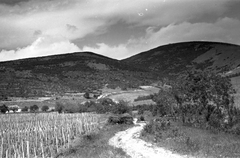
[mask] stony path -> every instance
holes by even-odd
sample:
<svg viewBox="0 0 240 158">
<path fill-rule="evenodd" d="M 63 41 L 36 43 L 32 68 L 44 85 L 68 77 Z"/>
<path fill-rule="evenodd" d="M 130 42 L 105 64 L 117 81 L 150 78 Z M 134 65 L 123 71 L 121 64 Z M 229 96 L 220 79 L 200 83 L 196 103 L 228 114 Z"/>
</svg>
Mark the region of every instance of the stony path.
<svg viewBox="0 0 240 158">
<path fill-rule="evenodd" d="M 155 146 L 140 139 L 139 140 L 140 133 L 143 128 L 145 125 L 145 123 L 136 123 L 134 127 L 127 129 L 127 130 L 116 133 L 114 137 L 113 137 L 109 140 L 109 144 L 113 146 L 118 148 L 122 148 L 127 154 L 133 158 L 186 158 L 189 156 L 184 156 L 172 153 L 171 151 L 160 148 Z"/>
</svg>

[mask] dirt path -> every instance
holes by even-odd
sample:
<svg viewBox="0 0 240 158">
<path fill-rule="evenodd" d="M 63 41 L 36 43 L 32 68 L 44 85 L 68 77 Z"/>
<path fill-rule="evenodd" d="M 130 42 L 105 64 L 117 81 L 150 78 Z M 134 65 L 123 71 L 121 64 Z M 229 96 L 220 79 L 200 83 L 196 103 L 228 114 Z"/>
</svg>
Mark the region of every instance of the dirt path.
<svg viewBox="0 0 240 158">
<path fill-rule="evenodd" d="M 160 148 L 155 146 L 140 139 L 139 140 L 140 133 L 143 128 L 145 125 L 145 123 L 136 123 L 134 127 L 127 129 L 127 130 L 116 133 L 114 137 L 113 137 L 109 140 L 109 144 L 113 146 L 118 148 L 122 148 L 123 150 L 124 151 L 133 158 L 186 158 L 189 156 L 184 156 L 172 153 L 172 152 L 163 148 Z"/>
</svg>

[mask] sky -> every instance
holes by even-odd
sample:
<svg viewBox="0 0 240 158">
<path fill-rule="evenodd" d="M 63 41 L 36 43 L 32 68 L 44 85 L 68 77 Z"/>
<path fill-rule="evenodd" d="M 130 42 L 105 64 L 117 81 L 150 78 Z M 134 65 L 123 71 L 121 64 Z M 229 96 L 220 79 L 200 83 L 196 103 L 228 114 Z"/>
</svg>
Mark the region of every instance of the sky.
<svg viewBox="0 0 240 158">
<path fill-rule="evenodd" d="M 190 41 L 212 41 L 232 43 L 240 45 L 240 0 L 0 0 L 0 61 L 5 61 L 33 57 L 85 51 L 89 51 L 116 59 L 123 59 L 144 51 L 163 45 L 171 43 Z"/>
</svg>

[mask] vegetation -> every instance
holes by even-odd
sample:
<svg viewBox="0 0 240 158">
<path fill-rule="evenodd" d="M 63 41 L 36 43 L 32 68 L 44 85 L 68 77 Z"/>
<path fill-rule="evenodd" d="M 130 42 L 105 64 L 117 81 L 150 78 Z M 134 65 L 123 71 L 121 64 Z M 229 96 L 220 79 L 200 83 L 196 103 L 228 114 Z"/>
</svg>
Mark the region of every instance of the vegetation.
<svg viewBox="0 0 240 158">
<path fill-rule="evenodd" d="M 23 112 L 27 112 L 29 109 L 29 107 L 28 106 L 24 106 L 21 111 Z"/>
<path fill-rule="evenodd" d="M 32 105 L 31 107 L 30 105 L 30 110 L 31 112 L 35 112 L 39 110 L 39 107 L 36 105 Z"/>
<path fill-rule="evenodd" d="M 237 138 L 230 134 L 240 135 L 240 110 L 234 106 L 234 102 L 233 97 L 235 92 L 230 82 L 229 78 L 225 77 L 209 72 L 195 70 L 187 73 L 178 78 L 178 82 L 172 82 L 171 84 L 172 88 L 160 90 L 158 94 L 153 97 L 153 99 L 157 104 L 154 106 L 148 106 L 154 118 L 146 125 L 142 133 L 143 139 L 148 139 L 168 148 L 181 153 L 195 155 L 204 157 L 211 156 L 215 157 L 221 155 L 224 157 L 234 157 L 235 154 L 239 155 L 240 144 L 235 141 Z M 221 147 L 216 147 L 217 143 L 221 144 Z"/>
<path fill-rule="evenodd" d="M 58 158 L 127 158 L 131 157 L 127 155 L 126 154 L 121 148 L 117 148 L 110 145 L 109 144 L 109 139 L 111 139 L 118 131 L 122 131 L 127 129 L 128 127 L 129 129 L 129 125 L 119 124 L 114 125 L 106 124 L 100 131 L 96 133 L 92 133 L 84 135 L 82 139 L 78 139 L 70 148 L 64 151 L 64 150 L 58 154 Z"/>
<path fill-rule="evenodd" d="M 91 101 L 87 101 L 86 103 L 82 104 L 69 102 L 65 103 L 57 102 L 55 108 L 55 110 L 59 112 L 60 113 L 64 112 L 67 113 L 74 113 L 95 112 L 101 114 L 108 112 L 114 113 L 115 114 L 119 114 L 130 113 L 131 109 L 131 107 L 129 107 L 127 102 L 123 101 L 119 101 L 119 103 L 116 103 L 112 101 L 112 100 L 108 98 L 103 98 L 105 99 L 101 99 L 97 102 Z"/>
<path fill-rule="evenodd" d="M 100 115 L 86 114 L 88 113 L 80 114 L 65 114 L 63 115 L 55 113 L 50 113 L 46 114 L 24 114 L 4 115 L 0 115 L 0 142 L 1 154 L 0 152 L 2 158 L 15 157 L 54 157 L 61 149 L 64 145 L 68 150 L 70 147 L 70 142 L 75 138 L 81 135 L 90 133 L 96 131 L 98 127 L 102 125 L 99 121 L 100 121 Z"/>
<path fill-rule="evenodd" d="M 178 112 L 180 115 L 183 123 L 189 123 L 196 126 L 200 126 L 217 128 L 222 129 L 230 128 L 240 120 L 238 116 L 239 110 L 234 106 L 234 102 L 233 95 L 235 92 L 229 79 L 213 73 L 200 71 L 201 72 L 193 71 L 195 72 L 190 72 L 185 76 L 180 79 L 181 84 L 176 84 L 173 93 L 174 97 L 177 103 L 178 108 Z"/>
<path fill-rule="evenodd" d="M 13 107 L 9 107 L 9 110 L 13 111 L 15 114 L 16 110 L 17 112 L 19 108 L 18 107 L 18 106 L 11 106 Z"/>
<path fill-rule="evenodd" d="M 1 107 L 0 105 L 0 111 L 1 113 L 5 113 L 10 110 L 8 108 L 4 103 Z"/>
<path fill-rule="evenodd" d="M 49 107 L 46 105 L 45 105 L 41 107 L 41 109 L 44 113 L 45 112 L 49 110 Z"/>
</svg>

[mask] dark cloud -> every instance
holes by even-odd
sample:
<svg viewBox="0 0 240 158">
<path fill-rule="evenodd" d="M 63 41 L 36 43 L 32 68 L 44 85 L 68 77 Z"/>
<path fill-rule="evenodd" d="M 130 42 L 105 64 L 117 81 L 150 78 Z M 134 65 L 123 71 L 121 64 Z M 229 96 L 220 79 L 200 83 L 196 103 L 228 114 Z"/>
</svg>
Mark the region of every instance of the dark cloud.
<svg viewBox="0 0 240 158">
<path fill-rule="evenodd" d="M 14 5 L 22 2 L 26 2 L 30 0 L 0 0 L 0 4 Z"/>
<path fill-rule="evenodd" d="M 168 43 L 192 40 L 204 40 L 221 41 L 240 44 L 240 36 L 239 32 L 240 24 L 240 0 L 130 0 L 56 0 L 0 0 L 0 48 L 8 50 L 12 49 L 14 50 L 25 47 L 31 50 L 40 51 L 31 48 L 38 48 L 40 42 L 44 36 L 52 37 L 50 41 L 45 39 L 45 43 L 51 42 L 40 46 L 52 48 L 51 52 L 60 50 L 53 46 L 63 43 L 67 43 L 70 52 L 76 46 L 101 53 L 108 52 L 104 55 L 120 58 L 129 54 L 135 53 L 161 45 Z M 64 40 L 60 40 L 54 36 L 61 36 Z M 19 51 L 19 56 L 23 53 L 28 51 Z M 120 54 L 116 55 L 110 52 L 119 52 Z"/>
<path fill-rule="evenodd" d="M 39 36 L 42 35 L 42 31 L 40 30 L 36 30 L 33 35 L 35 36 Z"/>
<path fill-rule="evenodd" d="M 74 25 L 66 24 L 67 30 L 71 31 L 69 32 L 74 32 L 78 30 L 78 28 Z"/>
</svg>

